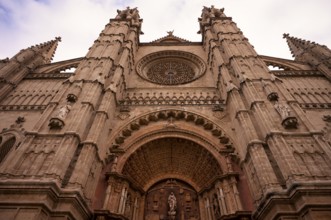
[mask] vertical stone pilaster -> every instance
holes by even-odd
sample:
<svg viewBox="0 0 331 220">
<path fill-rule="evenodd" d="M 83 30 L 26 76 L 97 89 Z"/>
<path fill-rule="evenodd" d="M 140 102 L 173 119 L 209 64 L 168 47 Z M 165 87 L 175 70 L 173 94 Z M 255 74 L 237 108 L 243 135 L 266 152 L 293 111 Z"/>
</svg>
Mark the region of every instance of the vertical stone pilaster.
<svg viewBox="0 0 331 220">
<path fill-rule="evenodd" d="M 76 164 L 75 169 L 69 181 L 69 187 L 78 185 L 80 187 L 78 188 L 83 188 L 85 185 L 95 157 L 96 155 L 96 151 L 95 146 L 94 146 L 90 144 L 83 144 L 83 146 L 79 156 Z"/>
</svg>

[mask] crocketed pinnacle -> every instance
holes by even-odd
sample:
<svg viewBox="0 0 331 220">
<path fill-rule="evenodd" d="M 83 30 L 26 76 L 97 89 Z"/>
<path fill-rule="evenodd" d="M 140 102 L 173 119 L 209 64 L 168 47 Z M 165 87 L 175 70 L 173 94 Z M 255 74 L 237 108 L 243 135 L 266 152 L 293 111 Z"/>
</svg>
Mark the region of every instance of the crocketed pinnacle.
<svg viewBox="0 0 331 220">
<path fill-rule="evenodd" d="M 50 63 L 53 58 L 54 55 L 57 48 L 59 42 L 61 42 L 61 37 L 55 37 L 55 39 L 53 40 L 48 41 L 43 43 L 32 46 L 31 48 L 42 55 L 45 61 L 45 65 L 47 63 Z"/>
<path fill-rule="evenodd" d="M 292 54 L 295 58 L 295 60 L 309 63 L 309 64 L 320 68 L 324 65 L 323 70 L 327 72 L 331 69 L 331 51 L 328 47 L 316 43 L 301 39 L 289 36 L 289 34 L 283 34 L 284 38 L 286 38 L 289 47 Z"/>
<path fill-rule="evenodd" d="M 289 36 L 289 34 L 283 34 L 283 38 L 287 39 L 286 40 L 292 55 L 296 58 L 302 54 L 307 47 L 309 47 L 310 42 L 297 38 Z"/>
</svg>

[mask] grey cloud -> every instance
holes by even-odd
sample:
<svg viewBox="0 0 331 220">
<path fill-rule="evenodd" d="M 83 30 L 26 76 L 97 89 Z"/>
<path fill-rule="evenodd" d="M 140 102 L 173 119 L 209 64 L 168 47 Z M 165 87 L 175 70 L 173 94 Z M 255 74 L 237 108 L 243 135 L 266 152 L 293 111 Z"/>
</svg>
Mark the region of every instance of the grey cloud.
<svg viewBox="0 0 331 220">
<path fill-rule="evenodd" d="M 199 30 L 199 25 L 197 20 L 201 13 L 202 6 L 214 5 L 220 8 L 224 7 L 227 16 L 231 16 L 244 33 L 259 54 L 267 55 L 285 58 L 291 58 L 285 40 L 281 38 L 283 33 L 288 32 L 293 36 L 311 40 L 331 47 L 330 31 L 331 23 L 331 16 L 329 12 L 331 2 L 327 0 L 317 0 L 313 1 L 303 0 L 272 0 L 268 1 L 262 0 L 225 0 L 221 1 L 207 0 L 169 0 L 165 1 L 145 0 L 102 1 L 96 0 L 47 0 L 45 5 L 43 1 L 18 1 L 2 0 L 1 7 L 10 10 L 10 16 L 3 10 L 1 11 L 0 30 L 1 35 L 0 50 L 0 58 L 11 57 L 21 49 L 53 39 L 57 36 L 61 36 L 62 40 L 55 56 L 55 61 L 84 56 L 108 20 L 116 16 L 116 9 L 121 5 L 139 8 L 140 14 L 144 20 L 142 28 L 145 34 L 140 37 L 141 41 L 147 42 L 157 39 L 166 35 L 166 31 L 175 30 L 174 35 L 192 41 L 201 41 L 201 36 L 195 33 Z"/>
</svg>

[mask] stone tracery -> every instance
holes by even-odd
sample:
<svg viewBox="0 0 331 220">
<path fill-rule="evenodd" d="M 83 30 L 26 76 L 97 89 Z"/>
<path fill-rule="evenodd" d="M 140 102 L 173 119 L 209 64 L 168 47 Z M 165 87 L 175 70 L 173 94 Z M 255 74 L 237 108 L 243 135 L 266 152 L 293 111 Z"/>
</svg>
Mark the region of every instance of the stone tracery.
<svg viewBox="0 0 331 220">
<path fill-rule="evenodd" d="M 193 80 L 195 75 L 194 70 L 188 64 L 174 60 L 164 60 L 160 62 L 158 62 L 150 67 L 147 72 L 147 76 L 151 81 L 156 82 L 160 84 L 170 85 L 181 84 Z"/>
<path fill-rule="evenodd" d="M 154 83 L 165 85 L 175 85 L 187 83 L 192 81 L 202 76 L 206 70 L 206 66 L 200 57 L 193 54 L 181 51 L 162 51 L 150 54 L 144 57 L 138 62 L 137 67 L 137 73 L 143 78 Z"/>
</svg>

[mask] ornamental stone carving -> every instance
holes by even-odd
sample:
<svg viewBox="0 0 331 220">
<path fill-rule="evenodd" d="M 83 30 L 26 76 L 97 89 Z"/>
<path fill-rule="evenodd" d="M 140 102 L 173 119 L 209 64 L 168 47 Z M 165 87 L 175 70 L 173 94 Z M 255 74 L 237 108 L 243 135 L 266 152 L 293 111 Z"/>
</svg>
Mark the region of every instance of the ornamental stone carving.
<svg viewBox="0 0 331 220">
<path fill-rule="evenodd" d="M 130 7 L 125 8 L 127 9 L 121 10 L 117 10 L 118 15 L 114 18 L 117 19 L 122 19 L 131 20 L 132 24 L 138 26 L 140 26 L 141 21 L 137 7 L 131 9 Z"/>
<path fill-rule="evenodd" d="M 195 55 L 190 53 L 179 51 L 163 51 L 159 52 L 153 53 L 144 57 L 138 62 L 137 67 L 137 73 L 143 78 L 151 82 L 164 85 L 175 85 L 188 83 L 202 76 L 206 70 L 206 66 L 202 59 Z"/>
<path fill-rule="evenodd" d="M 280 115 L 282 119 L 282 126 L 287 129 L 297 128 L 298 124 L 298 122 L 297 118 L 291 115 L 291 111 L 289 106 L 287 104 L 283 104 L 276 102 L 276 104 L 274 106 L 277 111 Z"/>
<path fill-rule="evenodd" d="M 209 24 L 211 19 L 216 18 L 218 18 L 225 17 L 224 10 L 224 8 L 218 9 L 216 8 L 212 5 L 210 8 L 205 6 L 203 7 L 202 11 L 201 18 L 198 19 L 200 24 L 200 29 L 198 33 L 204 32 L 203 31 L 203 27 Z"/>
<path fill-rule="evenodd" d="M 166 85 L 181 84 L 185 82 L 188 82 L 193 80 L 195 75 L 194 70 L 190 66 L 183 62 L 179 62 L 175 60 L 163 60 L 159 62 L 158 62 L 150 67 L 147 71 L 147 76 L 151 81 Z"/>
<path fill-rule="evenodd" d="M 67 104 L 68 105 L 63 105 L 58 111 L 56 116 L 50 119 L 50 121 L 48 125 L 50 128 L 51 129 L 61 129 L 65 125 L 64 121 L 67 115 L 70 111 L 71 110 L 71 106 Z"/>
</svg>

